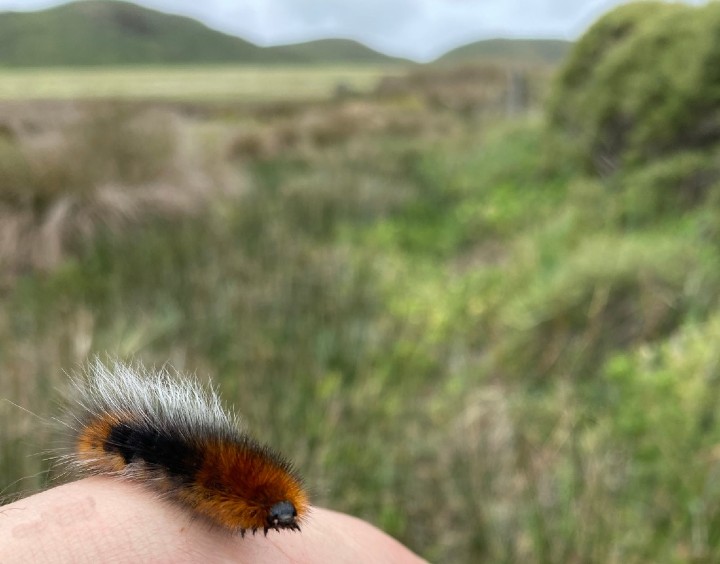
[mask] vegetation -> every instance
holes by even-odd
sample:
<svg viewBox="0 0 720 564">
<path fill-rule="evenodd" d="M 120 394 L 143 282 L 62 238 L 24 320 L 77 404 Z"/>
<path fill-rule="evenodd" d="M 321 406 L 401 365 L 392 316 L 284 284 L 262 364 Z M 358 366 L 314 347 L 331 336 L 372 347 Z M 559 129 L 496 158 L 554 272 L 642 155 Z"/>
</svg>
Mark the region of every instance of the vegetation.
<svg viewBox="0 0 720 564">
<path fill-rule="evenodd" d="M 266 67 L 234 65 L 190 67 L 143 67 L 0 69 L 0 100 L 42 100 L 47 101 L 87 99 L 160 100 L 230 103 L 230 110 L 239 103 L 250 103 L 289 100 L 296 101 L 307 101 L 330 98 L 337 94 L 367 93 L 373 89 L 380 78 L 389 73 L 401 73 L 401 69 L 380 65 L 327 66 L 321 65 L 271 65 Z"/>
<path fill-rule="evenodd" d="M 293 46 L 263 48 L 241 39 L 207 28 L 196 20 L 150 10 L 131 3 L 112 0 L 79 1 L 38 12 L 0 12 L 0 66 L 15 67 L 30 67 L 177 64 L 189 65 L 208 64 L 328 64 L 353 63 L 376 64 L 408 62 L 378 53 L 356 42 L 340 39 L 311 42 Z"/>
<path fill-rule="evenodd" d="M 666 76 L 666 59 L 658 53 L 641 75 L 633 51 L 620 46 L 651 33 L 653 18 L 637 23 L 632 5 L 609 14 L 579 43 L 555 85 L 547 117 L 534 112 L 510 122 L 480 87 L 475 107 L 434 103 L 420 77 L 410 75 L 400 92 L 306 104 L 196 112 L 174 105 L 68 106 L 41 122 L 5 120 L 0 141 L 0 229 L 23 217 L 31 233 L 93 217 L 93 230 L 70 229 L 51 267 L 12 261 L 12 242 L 28 239 L 0 234 L 4 263 L 0 305 L 1 395 L 45 417 L 53 414 L 54 388 L 65 385 L 63 372 L 95 353 L 132 357 L 212 376 L 259 436 L 294 458 L 315 492 L 314 501 L 369 519 L 433 562 L 714 562 L 720 560 L 718 347 L 720 283 L 717 144 L 683 144 L 676 128 L 696 123 L 695 106 L 637 115 L 636 131 L 665 122 L 662 151 L 654 139 L 630 136 L 615 149 L 622 159 L 598 175 L 586 130 L 598 124 L 579 102 L 585 83 L 611 52 L 644 86 Z M 38 453 L 53 444 L 50 429 L 8 403 L 0 403 L 0 480 L 8 497 L 43 486 L 53 475 Z M 196 195 L 184 208 L 140 205 L 143 212 L 110 224 L 93 212 L 109 181 L 126 202 L 147 202 L 150 187 L 169 181 L 176 195 Z M 87 147 L 102 148 L 79 177 L 66 153 L 51 167 L 34 168 L 57 139 L 75 139 L 72 154 L 84 155 Z M 687 39 L 683 17 L 712 21 L 710 6 L 693 8 L 657 5 L 660 20 L 673 10 L 678 36 Z M 150 116 L 165 124 L 152 136 L 136 134 Z M 106 119 L 120 135 L 102 142 Z M 201 171 L 198 191 L 186 177 L 190 170 Z M 458 81 L 457 100 L 468 96 L 468 82 Z M 71 213 L 49 213 L 69 199 Z M 486 87 L 492 69 L 475 71 Z M 567 92 L 567 114 L 561 113 L 558 98 Z"/>
<path fill-rule="evenodd" d="M 512 39 L 492 39 L 479 41 L 458 47 L 441 56 L 437 62 L 444 63 L 457 64 L 487 60 L 501 61 L 507 64 L 512 63 L 558 65 L 564 60 L 572 46 L 571 42 L 560 40 Z"/>
<path fill-rule="evenodd" d="M 629 4 L 611 12 L 594 25 L 579 43 L 561 75 L 550 112 L 553 123 L 571 137 L 581 157 L 596 170 L 610 172 L 626 163 L 645 162 L 682 150 L 703 149 L 714 146 L 720 138 L 719 91 L 720 46 L 713 39 L 720 31 L 720 4 L 712 2 L 698 8 L 676 3 L 653 2 Z"/>
</svg>

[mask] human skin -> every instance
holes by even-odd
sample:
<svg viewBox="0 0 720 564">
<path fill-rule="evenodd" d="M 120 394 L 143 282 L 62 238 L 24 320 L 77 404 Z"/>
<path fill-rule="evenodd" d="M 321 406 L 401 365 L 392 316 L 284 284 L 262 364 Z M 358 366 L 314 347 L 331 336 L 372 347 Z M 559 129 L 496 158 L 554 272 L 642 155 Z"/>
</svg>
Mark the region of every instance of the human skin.
<svg viewBox="0 0 720 564">
<path fill-rule="evenodd" d="M 367 523 L 351 516 L 319 508 L 313 508 L 300 533 L 289 531 L 270 531 L 266 538 L 261 532 L 242 538 L 208 526 L 204 522 L 192 519 L 185 511 L 157 498 L 137 484 L 105 477 L 93 477 L 63 485 L 0 507 L 0 562 L 5 564 L 24 563 L 88 563 L 119 562 L 171 564 L 231 562 L 260 564 L 267 563 L 418 563 L 423 561 L 398 542 Z"/>
</svg>

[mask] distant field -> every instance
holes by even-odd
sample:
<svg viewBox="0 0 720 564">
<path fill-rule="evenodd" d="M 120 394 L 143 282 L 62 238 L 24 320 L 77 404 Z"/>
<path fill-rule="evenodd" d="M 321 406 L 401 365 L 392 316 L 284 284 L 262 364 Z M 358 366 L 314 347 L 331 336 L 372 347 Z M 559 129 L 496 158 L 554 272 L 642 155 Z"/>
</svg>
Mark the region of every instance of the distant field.
<svg viewBox="0 0 720 564">
<path fill-rule="evenodd" d="M 352 89 L 363 92 L 373 88 L 379 78 L 385 74 L 398 73 L 401 67 L 394 66 L 328 66 L 296 67 L 205 66 L 177 68 L 160 67 L 45 69 L 0 69 L 0 100 L 96 98 L 152 98 L 182 100 L 247 100 L 245 101 L 324 98 L 333 94 L 338 85 L 343 84 Z"/>
</svg>

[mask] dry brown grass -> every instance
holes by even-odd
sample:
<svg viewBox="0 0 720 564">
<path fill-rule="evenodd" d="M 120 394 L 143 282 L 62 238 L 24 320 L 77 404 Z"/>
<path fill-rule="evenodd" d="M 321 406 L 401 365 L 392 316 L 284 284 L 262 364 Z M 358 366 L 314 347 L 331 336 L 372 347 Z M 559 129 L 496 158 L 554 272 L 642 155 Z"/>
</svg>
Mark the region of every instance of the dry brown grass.
<svg viewBox="0 0 720 564">
<path fill-rule="evenodd" d="M 311 153 L 319 149 L 343 144 L 355 139 L 374 135 L 381 136 L 424 136 L 447 127 L 447 121 L 440 116 L 428 112 L 420 104 L 401 104 L 368 100 L 349 100 L 323 106 L 308 106 L 302 111 L 290 116 L 283 116 L 260 127 L 240 132 L 230 146 L 230 156 L 234 158 L 267 159 L 294 152 Z"/>
<path fill-rule="evenodd" d="M 205 150 L 208 139 L 192 129 L 197 126 L 168 109 L 112 104 L 94 104 L 83 108 L 68 104 L 54 119 L 44 123 L 33 120 L 31 111 L 19 112 L 14 119 L 5 118 L 0 139 L 0 271 L 11 277 L 26 270 L 55 268 L 75 247 L 91 240 L 102 230 L 119 232 L 152 218 L 175 218 L 198 213 L 216 196 L 225 195 L 239 188 L 240 181 L 229 177 L 221 162 Z"/>
<path fill-rule="evenodd" d="M 259 159 L 271 159 L 286 154 L 305 154 L 370 136 L 426 137 L 438 134 L 447 136 L 460 120 L 488 116 L 494 117 L 525 112 L 537 106 L 544 94 L 542 85 L 546 84 L 548 71 L 541 69 L 512 68 L 493 64 L 477 64 L 455 67 L 429 67 L 403 75 L 388 76 L 381 80 L 373 95 L 357 98 L 340 96 L 330 103 L 277 106 L 255 113 L 258 122 L 240 131 L 230 145 L 229 154 L 230 158 Z"/>
<path fill-rule="evenodd" d="M 447 110 L 467 116 L 487 114 L 505 114 L 509 110 L 516 113 L 527 110 L 537 105 L 544 94 L 542 85 L 546 83 L 550 71 L 542 68 L 512 67 L 505 65 L 489 63 L 478 63 L 450 67 L 444 66 L 426 67 L 403 76 L 389 76 L 380 81 L 375 91 L 376 98 L 385 99 L 417 98 L 430 108 L 436 110 Z"/>
</svg>

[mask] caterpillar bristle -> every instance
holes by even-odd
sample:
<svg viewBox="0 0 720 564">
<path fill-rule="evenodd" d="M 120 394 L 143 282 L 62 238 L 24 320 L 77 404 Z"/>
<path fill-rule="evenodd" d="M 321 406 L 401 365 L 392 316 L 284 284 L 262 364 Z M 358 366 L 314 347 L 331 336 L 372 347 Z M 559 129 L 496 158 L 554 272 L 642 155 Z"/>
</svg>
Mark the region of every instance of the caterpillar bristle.
<svg viewBox="0 0 720 564">
<path fill-rule="evenodd" d="M 246 530 L 259 531 L 300 530 L 299 523 L 308 515 L 309 503 L 302 481 L 290 462 L 268 447 L 260 444 L 241 428 L 236 414 L 223 408 L 218 395 L 212 387 L 202 385 L 194 379 L 167 370 L 150 371 L 141 366 L 112 362 L 109 366 L 97 359 L 84 371 L 71 378 L 73 390 L 70 399 L 69 427 L 73 430 L 71 455 L 65 457 L 71 468 L 82 474 L 103 474 L 137 482 L 202 519 L 244 538 Z"/>
</svg>

